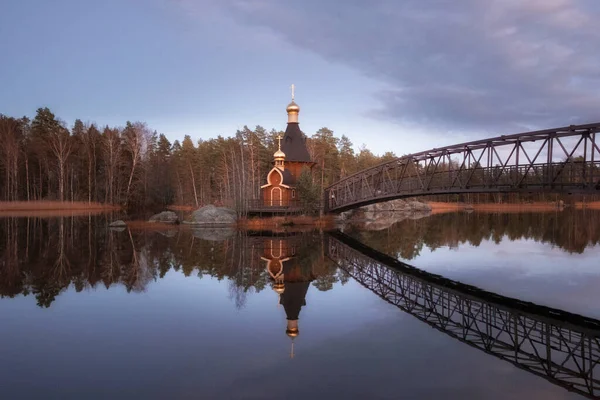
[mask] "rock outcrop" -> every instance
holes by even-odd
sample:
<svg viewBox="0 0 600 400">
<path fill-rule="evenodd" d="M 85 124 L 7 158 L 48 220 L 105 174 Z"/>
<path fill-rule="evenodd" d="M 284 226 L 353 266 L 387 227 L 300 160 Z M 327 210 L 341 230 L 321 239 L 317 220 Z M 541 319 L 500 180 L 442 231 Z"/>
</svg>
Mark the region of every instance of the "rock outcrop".
<svg viewBox="0 0 600 400">
<path fill-rule="evenodd" d="M 216 207 L 213 205 L 207 205 L 193 212 L 184 223 L 188 224 L 197 225 L 213 226 L 214 225 L 231 225 L 236 223 L 237 217 L 236 212 L 231 209 L 223 207 Z"/>
<path fill-rule="evenodd" d="M 389 215 L 400 212 L 402 213 L 431 212 L 431 207 L 429 204 L 416 201 L 407 201 L 400 199 L 398 199 L 383 203 L 378 203 L 365 206 L 360 209 L 363 212 L 366 219 L 376 219 L 389 214 Z"/>
<path fill-rule="evenodd" d="M 176 213 L 171 211 L 166 211 L 159 213 L 152 216 L 149 220 L 149 222 L 157 222 L 171 224 L 175 224 L 179 222 L 179 219 Z"/>
<path fill-rule="evenodd" d="M 407 219 L 417 219 L 425 217 L 429 215 L 431 211 L 431 205 L 417 201 L 407 201 L 400 199 L 387 202 L 368 205 L 342 214 L 340 218 L 342 221 L 360 225 L 361 229 L 372 230 L 380 230 L 385 229 L 400 221 Z"/>
<path fill-rule="evenodd" d="M 125 222 L 121 220 L 117 220 L 108 225 L 110 226 L 108 227 L 115 228 L 123 228 L 127 226 Z"/>
</svg>

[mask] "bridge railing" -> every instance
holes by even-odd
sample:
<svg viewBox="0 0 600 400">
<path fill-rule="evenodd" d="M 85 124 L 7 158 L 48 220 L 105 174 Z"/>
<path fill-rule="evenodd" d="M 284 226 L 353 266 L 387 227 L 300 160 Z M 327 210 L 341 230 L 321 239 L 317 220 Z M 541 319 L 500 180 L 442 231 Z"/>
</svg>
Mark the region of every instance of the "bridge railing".
<svg viewBox="0 0 600 400">
<path fill-rule="evenodd" d="M 325 212 L 338 212 L 371 203 L 409 196 L 451 193 L 486 192 L 515 192 L 540 191 L 596 193 L 600 191 L 600 149 L 595 133 L 600 130 L 600 123 L 488 139 L 405 156 L 362 171 L 337 182 L 326 189 L 324 195 Z"/>
<path fill-rule="evenodd" d="M 517 367 L 591 399 L 600 397 L 600 321 L 570 313 L 506 297 L 420 270 L 369 248 L 342 234 L 335 234 L 328 237 L 327 256 L 358 282 L 388 302 L 425 323 L 462 342 L 512 364 Z"/>
</svg>

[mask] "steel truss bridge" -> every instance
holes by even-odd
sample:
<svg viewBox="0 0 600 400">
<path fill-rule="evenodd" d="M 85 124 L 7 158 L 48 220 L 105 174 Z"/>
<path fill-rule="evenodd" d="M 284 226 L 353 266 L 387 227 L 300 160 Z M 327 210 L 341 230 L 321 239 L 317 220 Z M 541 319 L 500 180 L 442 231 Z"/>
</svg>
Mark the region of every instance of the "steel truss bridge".
<svg viewBox="0 0 600 400">
<path fill-rule="evenodd" d="M 329 258 L 361 284 L 385 300 L 434 328 L 470 346 L 508 362 L 519 368 L 586 397 L 595 399 L 600 398 L 600 321 L 558 310 L 506 297 L 420 270 L 381 253 L 337 231 L 328 236 L 327 251 Z"/>
<path fill-rule="evenodd" d="M 337 213 L 374 203 L 406 197 L 442 194 L 532 192 L 581 193 L 600 193 L 600 139 L 595 138 L 600 129 L 600 123 L 596 123 L 502 136 L 407 155 L 362 171 L 347 177 L 326 188 L 324 192 L 324 212 Z"/>
</svg>

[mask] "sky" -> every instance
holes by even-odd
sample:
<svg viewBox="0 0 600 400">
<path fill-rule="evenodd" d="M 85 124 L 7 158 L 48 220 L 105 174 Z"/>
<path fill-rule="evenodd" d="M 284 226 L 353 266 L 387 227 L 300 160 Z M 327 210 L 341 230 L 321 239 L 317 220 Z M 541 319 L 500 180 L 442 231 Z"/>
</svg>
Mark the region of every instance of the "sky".
<svg viewBox="0 0 600 400">
<path fill-rule="evenodd" d="M 388 150 L 400 155 L 485 137 L 600 120 L 600 31 L 597 27 L 600 5 L 598 0 L 301 0 L 0 0 L 0 114 L 34 117 L 36 108 L 47 106 L 70 126 L 76 118 L 101 125 L 122 126 L 128 121 L 143 121 L 173 141 L 189 134 L 194 140 L 231 135 L 244 126 L 283 130 L 286 123 L 285 107 L 290 100 L 290 85 L 295 83 L 302 130 L 309 136 L 323 126 L 349 137 L 357 149 L 364 144 L 378 155 Z"/>
</svg>

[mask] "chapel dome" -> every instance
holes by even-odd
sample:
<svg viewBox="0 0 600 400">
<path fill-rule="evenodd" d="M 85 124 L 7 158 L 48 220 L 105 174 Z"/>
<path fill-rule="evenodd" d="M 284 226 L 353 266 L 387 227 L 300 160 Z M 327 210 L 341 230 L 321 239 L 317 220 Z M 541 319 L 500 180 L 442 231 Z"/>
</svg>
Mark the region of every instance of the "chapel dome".
<svg viewBox="0 0 600 400">
<path fill-rule="evenodd" d="M 273 290 L 277 293 L 280 294 L 280 295 L 284 293 L 285 289 L 285 286 L 283 282 L 279 283 L 275 283 L 273 286 Z"/>
<path fill-rule="evenodd" d="M 300 109 L 300 108 L 292 99 L 292 102 L 288 104 L 286 110 L 288 113 L 292 112 L 299 113 Z"/>
<path fill-rule="evenodd" d="M 278 149 L 274 154 L 274 158 L 285 158 L 286 156 L 284 152 L 280 149 Z"/>
</svg>

